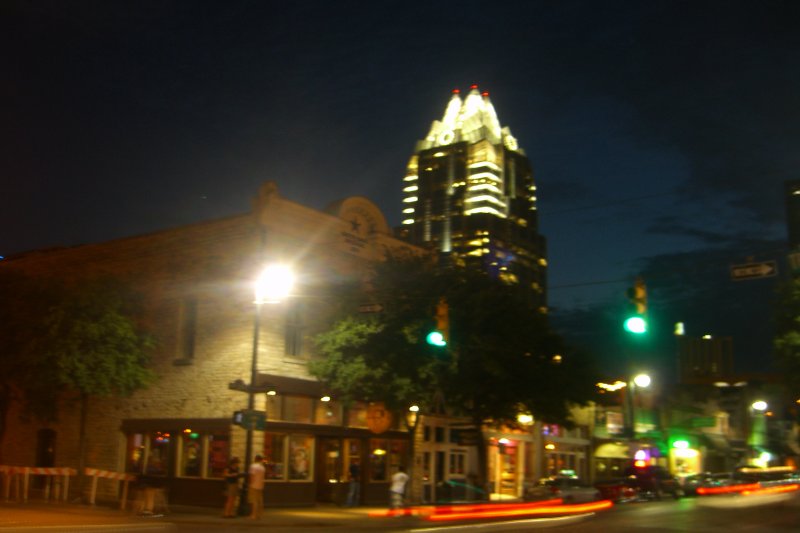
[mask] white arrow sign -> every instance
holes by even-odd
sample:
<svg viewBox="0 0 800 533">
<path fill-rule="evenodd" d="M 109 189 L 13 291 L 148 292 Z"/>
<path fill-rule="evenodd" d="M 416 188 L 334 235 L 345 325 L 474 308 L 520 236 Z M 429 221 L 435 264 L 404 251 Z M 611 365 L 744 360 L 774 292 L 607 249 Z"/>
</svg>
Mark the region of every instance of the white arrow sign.
<svg viewBox="0 0 800 533">
<path fill-rule="evenodd" d="M 769 277 L 777 275 L 777 266 L 775 261 L 765 261 L 758 263 L 753 263 L 738 265 L 734 265 L 730 267 L 731 276 L 732 280 L 736 281 L 750 279 Z"/>
</svg>

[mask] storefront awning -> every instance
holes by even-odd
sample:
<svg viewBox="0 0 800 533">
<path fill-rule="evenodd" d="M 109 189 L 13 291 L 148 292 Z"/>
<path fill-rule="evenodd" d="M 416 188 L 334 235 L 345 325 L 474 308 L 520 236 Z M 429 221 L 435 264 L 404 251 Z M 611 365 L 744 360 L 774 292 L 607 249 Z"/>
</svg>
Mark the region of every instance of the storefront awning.
<svg viewBox="0 0 800 533">
<path fill-rule="evenodd" d="M 257 378 L 256 382 L 259 387 L 263 388 L 267 386 L 271 386 L 280 394 L 284 394 L 299 395 L 317 397 L 323 393 L 323 385 L 318 381 L 294 378 L 269 374 L 264 374 L 260 373 Z"/>
</svg>

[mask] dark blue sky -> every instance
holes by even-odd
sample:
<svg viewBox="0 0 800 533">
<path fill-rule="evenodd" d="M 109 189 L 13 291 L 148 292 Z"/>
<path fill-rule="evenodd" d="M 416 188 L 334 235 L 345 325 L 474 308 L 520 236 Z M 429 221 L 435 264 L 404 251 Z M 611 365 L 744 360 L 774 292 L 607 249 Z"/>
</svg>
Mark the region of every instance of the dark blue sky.
<svg viewBox="0 0 800 533">
<path fill-rule="evenodd" d="M 646 257 L 741 244 L 743 261 L 752 253 L 746 240 L 784 238 L 782 182 L 797 177 L 800 161 L 800 3 L 789 1 L 428 1 L 108 1 L 5 1 L 0 4 L 0 43 L 4 51 L 0 114 L 0 256 L 42 247 L 99 241 L 245 212 L 261 182 L 275 179 L 285 197 L 319 208 L 348 195 L 363 195 L 378 203 L 394 226 L 399 223 L 402 175 L 415 143 L 443 113 L 451 91 L 475 83 L 489 92 L 502 124 L 509 126 L 533 162 L 539 187 L 542 231 L 548 239 L 552 305 L 566 309 L 618 300 Z"/>
</svg>

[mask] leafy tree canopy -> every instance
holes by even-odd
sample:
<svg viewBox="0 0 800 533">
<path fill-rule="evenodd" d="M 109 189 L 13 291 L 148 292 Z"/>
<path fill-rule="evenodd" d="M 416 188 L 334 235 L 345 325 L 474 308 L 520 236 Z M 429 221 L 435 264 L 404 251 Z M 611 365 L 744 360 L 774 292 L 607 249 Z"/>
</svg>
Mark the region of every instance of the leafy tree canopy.
<svg viewBox="0 0 800 533">
<path fill-rule="evenodd" d="M 4 371 L 0 381 L 5 392 L 15 391 L 16 399 L 24 401 L 28 412 L 41 419 L 54 419 L 57 415 L 56 396 L 65 391 L 91 396 L 127 395 L 151 382 L 154 376 L 147 366 L 153 342 L 141 329 L 134 319 L 138 312 L 135 297 L 121 285 L 107 280 L 95 280 L 69 284 L 53 279 L 34 278 L 9 269 L 0 275 L 0 295 L 4 304 L 0 313 L 0 366 Z"/>
<path fill-rule="evenodd" d="M 800 279 L 795 278 L 783 285 L 780 291 L 775 313 L 776 333 L 774 340 L 775 353 L 778 366 L 782 373 L 789 390 L 794 391 L 800 390 Z"/>
<path fill-rule="evenodd" d="M 318 346 L 323 358 L 311 364 L 311 371 L 345 399 L 379 400 L 398 410 L 416 403 L 423 411 L 431 412 L 442 397 L 451 408 L 479 423 L 488 422 L 515 424 L 518 413 L 526 412 L 553 422 L 567 422 L 569 403 L 583 403 L 591 399 L 595 383 L 593 367 L 588 359 L 567 349 L 535 307 L 529 293 L 519 286 L 505 284 L 479 272 L 461 268 L 440 269 L 423 259 L 393 258 L 376 266 L 368 288 L 359 297 L 381 304 L 382 313 L 365 315 L 351 312 L 340 318 L 331 329 L 318 337 Z M 432 347 L 425 342 L 425 335 L 435 327 L 435 308 L 443 297 L 449 308 L 449 336 L 447 347 Z"/>
</svg>

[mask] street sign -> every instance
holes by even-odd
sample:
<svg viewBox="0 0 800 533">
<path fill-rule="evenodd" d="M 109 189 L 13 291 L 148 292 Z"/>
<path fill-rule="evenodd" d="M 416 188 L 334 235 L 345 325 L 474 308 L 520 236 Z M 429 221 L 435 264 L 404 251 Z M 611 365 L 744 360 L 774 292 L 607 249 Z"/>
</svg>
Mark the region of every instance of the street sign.
<svg viewBox="0 0 800 533">
<path fill-rule="evenodd" d="M 737 265 L 733 265 L 730 267 L 731 279 L 736 281 L 753 279 L 776 276 L 777 274 L 777 265 L 775 261 L 765 261 L 757 263 L 752 263 Z"/>
<path fill-rule="evenodd" d="M 266 426 L 266 412 L 255 410 L 243 410 L 239 411 L 235 411 L 232 420 L 233 424 L 238 425 L 246 429 L 254 429 L 260 431 L 264 431 Z"/>
</svg>

